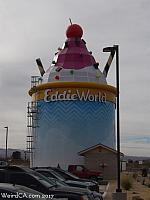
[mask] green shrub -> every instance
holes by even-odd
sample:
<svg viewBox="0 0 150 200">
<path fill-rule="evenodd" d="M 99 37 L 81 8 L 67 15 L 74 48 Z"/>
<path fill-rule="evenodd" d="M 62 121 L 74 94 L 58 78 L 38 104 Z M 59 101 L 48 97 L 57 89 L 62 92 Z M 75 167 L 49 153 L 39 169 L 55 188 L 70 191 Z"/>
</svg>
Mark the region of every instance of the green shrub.
<svg viewBox="0 0 150 200">
<path fill-rule="evenodd" d="M 137 179 L 138 175 L 137 173 L 133 173 L 133 175 L 132 175 L 134 179 Z"/>
<path fill-rule="evenodd" d="M 122 188 L 126 190 L 130 190 L 131 189 L 133 184 L 132 177 L 128 175 L 123 175 L 121 178 L 121 184 Z"/>
<path fill-rule="evenodd" d="M 150 188 L 150 182 L 148 185 L 148 188 Z"/>
</svg>

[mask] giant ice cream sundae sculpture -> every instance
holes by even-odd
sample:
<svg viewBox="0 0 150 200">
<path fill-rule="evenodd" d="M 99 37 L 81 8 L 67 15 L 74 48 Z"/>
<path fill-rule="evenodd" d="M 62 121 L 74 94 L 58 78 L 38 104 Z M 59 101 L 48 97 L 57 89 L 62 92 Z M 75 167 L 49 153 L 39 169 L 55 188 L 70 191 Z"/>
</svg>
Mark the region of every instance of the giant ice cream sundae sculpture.
<svg viewBox="0 0 150 200">
<path fill-rule="evenodd" d="M 46 71 L 39 65 L 42 77 L 42 83 L 33 88 L 29 92 L 33 101 L 37 101 L 38 109 L 37 117 L 38 121 L 38 127 L 35 135 L 33 134 L 33 152 L 34 156 L 32 156 L 34 166 L 40 166 L 45 165 L 57 166 L 58 162 L 61 167 L 65 167 L 69 164 L 78 163 L 82 163 L 82 158 L 78 157 L 78 152 L 93 145 L 100 143 L 115 149 L 115 100 L 116 92 L 115 88 L 107 84 L 105 73 L 102 73 L 99 69 L 98 64 L 95 60 L 91 52 L 86 48 L 86 42 L 82 39 L 83 31 L 81 27 L 77 24 L 73 24 L 68 27 L 66 33 L 67 39 L 62 48 L 59 48 L 55 55 L 52 65 Z"/>
</svg>

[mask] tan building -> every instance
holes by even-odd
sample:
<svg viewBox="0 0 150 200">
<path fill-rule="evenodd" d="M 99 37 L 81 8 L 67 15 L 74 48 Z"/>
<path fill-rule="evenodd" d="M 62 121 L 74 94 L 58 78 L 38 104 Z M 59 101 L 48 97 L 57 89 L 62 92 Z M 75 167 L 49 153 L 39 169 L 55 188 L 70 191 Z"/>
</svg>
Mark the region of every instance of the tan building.
<svg viewBox="0 0 150 200">
<path fill-rule="evenodd" d="M 103 177 L 105 180 L 116 179 L 117 177 L 117 151 L 111 148 L 101 144 L 98 144 L 81 151 L 78 153 L 80 156 L 84 156 L 84 164 L 87 169 L 92 170 L 96 170 L 102 171 L 103 175 Z M 121 155 L 122 156 L 123 156 L 122 152 Z"/>
</svg>

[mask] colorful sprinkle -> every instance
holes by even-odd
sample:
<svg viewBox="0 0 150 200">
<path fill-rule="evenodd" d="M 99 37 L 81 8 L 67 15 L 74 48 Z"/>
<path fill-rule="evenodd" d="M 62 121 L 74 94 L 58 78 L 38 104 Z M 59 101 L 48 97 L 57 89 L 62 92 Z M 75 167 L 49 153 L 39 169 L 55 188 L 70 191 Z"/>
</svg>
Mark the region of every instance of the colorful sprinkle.
<svg viewBox="0 0 150 200">
<path fill-rule="evenodd" d="M 100 76 L 101 76 L 99 72 L 96 73 L 96 78 L 100 78 Z"/>
<path fill-rule="evenodd" d="M 73 76 L 74 72 L 72 69 L 70 72 Z"/>
<path fill-rule="evenodd" d="M 56 62 L 54 61 L 52 61 L 52 64 L 56 64 Z"/>
<path fill-rule="evenodd" d="M 55 80 L 59 80 L 61 78 L 59 76 L 55 76 Z"/>
</svg>

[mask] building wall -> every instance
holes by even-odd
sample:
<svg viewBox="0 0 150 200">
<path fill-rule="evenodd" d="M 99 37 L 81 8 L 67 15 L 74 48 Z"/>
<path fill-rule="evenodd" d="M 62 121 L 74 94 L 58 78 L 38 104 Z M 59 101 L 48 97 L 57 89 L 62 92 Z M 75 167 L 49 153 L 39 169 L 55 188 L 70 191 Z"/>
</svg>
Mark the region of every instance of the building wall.
<svg viewBox="0 0 150 200">
<path fill-rule="evenodd" d="M 85 166 L 89 169 L 98 171 L 96 170 L 98 170 L 102 171 L 104 179 L 108 180 L 112 179 L 116 179 L 117 177 L 117 154 L 113 153 L 109 151 L 103 150 L 102 151 L 94 150 L 94 151 L 86 153 L 85 155 L 84 162 Z M 103 164 L 107 165 L 104 169 L 100 166 Z"/>
<path fill-rule="evenodd" d="M 40 101 L 38 102 L 39 108 L 39 114 L 38 119 L 39 119 L 36 140 L 35 147 L 35 153 L 34 166 L 40 166 L 45 165 L 57 166 L 58 162 L 62 168 L 66 168 L 70 164 L 82 164 L 82 157 L 78 156 L 77 153 L 82 150 L 98 143 L 101 143 L 110 147 L 115 148 L 115 107 L 114 103 L 110 102 L 102 102 L 92 101 L 94 102 L 86 101 L 77 101 L 62 101 L 48 102 Z"/>
</svg>

